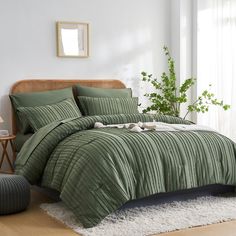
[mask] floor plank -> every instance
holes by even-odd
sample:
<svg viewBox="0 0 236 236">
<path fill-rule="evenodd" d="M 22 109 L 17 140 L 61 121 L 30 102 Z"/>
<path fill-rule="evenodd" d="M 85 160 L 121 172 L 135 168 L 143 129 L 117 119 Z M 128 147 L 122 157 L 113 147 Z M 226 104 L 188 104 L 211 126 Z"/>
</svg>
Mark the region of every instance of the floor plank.
<svg viewBox="0 0 236 236">
<path fill-rule="evenodd" d="M 218 224 L 216 224 L 200 227 L 195 227 L 195 228 L 178 231 L 167 233 L 157 235 L 160 236 L 236 236 L 236 221 L 229 221 L 231 222 L 226 222 Z"/>
<path fill-rule="evenodd" d="M 26 211 L 16 214 L 9 215 L 5 216 L 0 216 L 0 235 L 9 236 L 78 236 L 78 234 L 74 232 L 58 221 L 49 216 L 42 210 L 38 207 L 42 203 L 51 202 L 51 200 L 42 194 L 35 191 L 31 191 L 31 202 L 30 206 Z"/>
<path fill-rule="evenodd" d="M 4 216 L 0 216 L 0 235 L 9 236 L 79 236 L 77 234 L 58 221 L 47 215 L 44 211 L 39 208 L 39 204 L 47 202 L 51 202 L 53 201 L 41 193 L 34 190 L 31 192 L 32 198 L 30 206 L 27 210 L 21 213 Z M 229 222 L 201 227 L 167 233 L 159 234 L 159 236 L 236 236 L 236 221 Z"/>
</svg>

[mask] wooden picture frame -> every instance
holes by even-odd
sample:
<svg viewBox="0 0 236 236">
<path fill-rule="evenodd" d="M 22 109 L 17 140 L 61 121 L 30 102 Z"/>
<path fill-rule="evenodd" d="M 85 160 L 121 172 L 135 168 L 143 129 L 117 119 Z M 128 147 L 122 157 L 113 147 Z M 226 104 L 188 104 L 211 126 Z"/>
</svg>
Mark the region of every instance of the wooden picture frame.
<svg viewBox="0 0 236 236">
<path fill-rule="evenodd" d="M 89 57 L 89 24 L 87 23 L 71 22 L 58 22 L 56 23 L 57 33 L 57 56 L 60 57 L 79 57 L 83 58 Z"/>
</svg>

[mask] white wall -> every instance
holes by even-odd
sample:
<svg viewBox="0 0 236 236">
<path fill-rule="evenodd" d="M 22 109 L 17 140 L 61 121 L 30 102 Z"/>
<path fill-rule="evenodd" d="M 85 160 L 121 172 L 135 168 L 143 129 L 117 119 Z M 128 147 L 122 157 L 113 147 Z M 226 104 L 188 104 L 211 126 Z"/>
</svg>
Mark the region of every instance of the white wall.
<svg viewBox="0 0 236 236">
<path fill-rule="evenodd" d="M 126 85 L 132 87 L 136 96 L 141 96 L 139 80 L 139 75 L 142 70 L 147 70 L 155 73 L 159 75 L 166 67 L 166 61 L 163 55 L 162 48 L 164 44 L 170 45 L 170 13 L 169 9 L 170 5 L 169 0 L 94 0 L 4 0 L 0 0 L 0 101 L 0 113 L 5 120 L 3 128 L 10 128 L 10 106 L 8 95 L 11 86 L 18 80 L 29 78 L 48 77 L 52 78 L 73 76 L 86 78 L 118 78 L 125 82 Z M 90 42 L 91 56 L 87 59 L 72 58 L 72 59 L 56 57 L 56 42 L 55 21 L 73 21 L 86 22 L 90 23 L 90 32 L 91 38 Z"/>
</svg>

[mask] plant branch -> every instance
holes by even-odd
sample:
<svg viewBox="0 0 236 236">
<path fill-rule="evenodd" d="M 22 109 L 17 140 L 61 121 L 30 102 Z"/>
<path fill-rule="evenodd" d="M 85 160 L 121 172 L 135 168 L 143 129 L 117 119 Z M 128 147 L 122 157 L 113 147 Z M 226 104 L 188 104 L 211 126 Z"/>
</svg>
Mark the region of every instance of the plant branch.
<svg viewBox="0 0 236 236">
<path fill-rule="evenodd" d="M 146 82 L 151 84 L 155 90 L 155 92 L 144 95 L 153 103 L 142 112 L 156 111 L 161 114 L 167 115 L 178 116 L 180 115 L 180 110 L 181 104 L 185 104 L 188 100 L 188 95 L 187 93 L 195 83 L 196 79 L 192 78 L 186 79 L 181 85 L 177 86 L 176 81 L 175 64 L 174 60 L 171 56 L 168 47 L 164 46 L 163 48 L 164 52 L 167 57 L 168 67 L 168 73 L 164 72 L 162 74 L 160 80 L 153 78 L 153 75 L 146 72 L 141 72 L 142 80 Z M 207 90 L 204 90 L 201 94 L 196 101 L 189 105 L 186 113 L 183 119 L 185 119 L 190 112 L 200 112 L 204 113 L 208 111 L 210 105 L 220 106 L 225 110 L 229 110 L 230 106 L 215 98 L 215 95 Z"/>
</svg>

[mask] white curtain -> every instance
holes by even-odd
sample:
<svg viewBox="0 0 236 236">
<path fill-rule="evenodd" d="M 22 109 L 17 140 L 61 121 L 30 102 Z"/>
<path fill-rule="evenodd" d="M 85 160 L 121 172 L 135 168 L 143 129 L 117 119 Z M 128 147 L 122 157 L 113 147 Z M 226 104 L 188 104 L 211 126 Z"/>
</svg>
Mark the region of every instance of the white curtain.
<svg viewBox="0 0 236 236">
<path fill-rule="evenodd" d="M 222 108 L 210 107 L 209 113 L 202 114 L 198 114 L 197 120 L 199 124 L 202 124 L 210 126 L 236 141 L 236 0 L 198 0 L 198 7 L 197 50 L 197 93 L 198 95 L 212 83 L 211 91 L 220 99 L 223 99 L 225 103 L 230 104 L 232 108 L 228 111 L 224 111 Z"/>
</svg>

